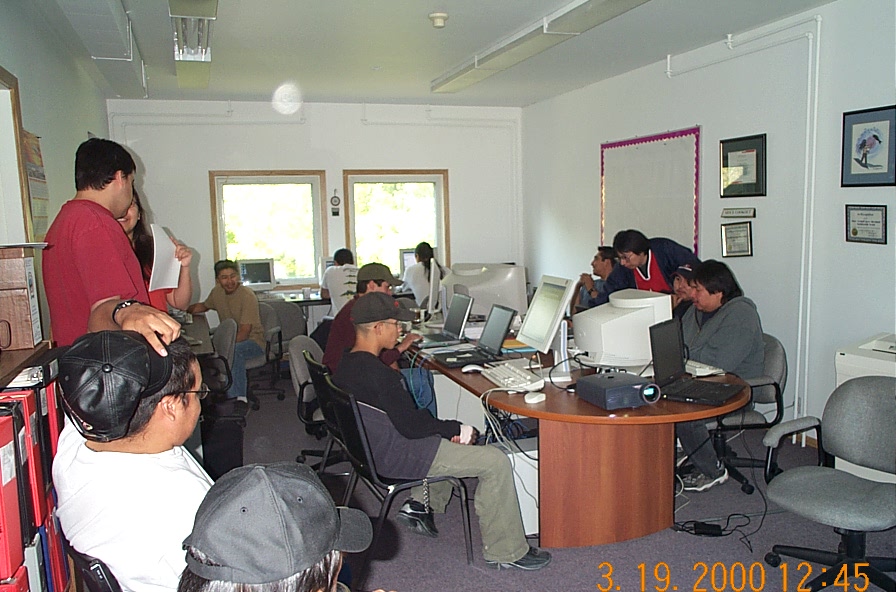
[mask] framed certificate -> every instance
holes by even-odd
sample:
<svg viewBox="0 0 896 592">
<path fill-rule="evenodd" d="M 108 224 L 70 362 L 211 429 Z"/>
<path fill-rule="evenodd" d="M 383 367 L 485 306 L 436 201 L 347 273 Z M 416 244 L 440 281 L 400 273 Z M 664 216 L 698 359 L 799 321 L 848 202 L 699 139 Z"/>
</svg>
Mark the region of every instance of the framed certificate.
<svg viewBox="0 0 896 592">
<path fill-rule="evenodd" d="M 883 205 L 845 205 L 846 242 L 857 242 L 887 245 L 887 207 Z"/>
<path fill-rule="evenodd" d="M 766 195 L 766 135 L 762 134 L 720 141 L 720 197 L 733 197 L 762 196 Z"/>
<path fill-rule="evenodd" d="M 723 257 L 733 257 L 752 256 L 752 224 L 749 220 L 745 222 L 731 223 L 721 225 L 722 252 Z"/>
</svg>

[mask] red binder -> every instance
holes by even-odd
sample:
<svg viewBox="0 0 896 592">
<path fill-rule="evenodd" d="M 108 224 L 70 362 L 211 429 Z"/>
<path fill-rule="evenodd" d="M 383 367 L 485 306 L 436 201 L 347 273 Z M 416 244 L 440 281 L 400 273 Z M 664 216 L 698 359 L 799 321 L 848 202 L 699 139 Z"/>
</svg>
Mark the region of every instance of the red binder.
<svg viewBox="0 0 896 592">
<path fill-rule="evenodd" d="M 29 583 L 26 566 L 20 565 L 11 578 L 0 581 L 0 592 L 29 592 Z"/>
<path fill-rule="evenodd" d="M 24 417 L 25 450 L 22 452 L 27 455 L 29 470 L 29 477 L 31 489 L 30 494 L 32 504 L 34 524 L 38 526 L 44 524 L 47 516 L 47 493 L 48 485 L 44 477 L 43 456 L 41 449 L 41 440 L 40 425 L 41 417 L 37 402 L 36 394 L 32 389 L 23 391 L 5 391 L 0 394 L 0 401 L 15 401 L 21 403 Z"/>
<path fill-rule="evenodd" d="M 15 447 L 13 421 L 12 416 L 0 416 L 0 580 L 15 576 L 17 571 L 24 561 L 24 551 L 19 510 L 17 463 L 15 459 Z"/>
<path fill-rule="evenodd" d="M 48 545 L 49 565 L 48 574 L 52 582 L 52 590 L 59 592 L 63 592 L 67 589 L 70 575 L 61 532 L 52 495 L 48 498 L 49 506 L 49 513 L 45 526 Z"/>
<path fill-rule="evenodd" d="M 60 400 L 61 394 L 57 381 L 53 379 L 46 387 L 47 418 L 49 437 L 49 449 L 53 458 L 57 451 L 59 436 L 63 428 L 64 422 L 64 414 Z"/>
</svg>

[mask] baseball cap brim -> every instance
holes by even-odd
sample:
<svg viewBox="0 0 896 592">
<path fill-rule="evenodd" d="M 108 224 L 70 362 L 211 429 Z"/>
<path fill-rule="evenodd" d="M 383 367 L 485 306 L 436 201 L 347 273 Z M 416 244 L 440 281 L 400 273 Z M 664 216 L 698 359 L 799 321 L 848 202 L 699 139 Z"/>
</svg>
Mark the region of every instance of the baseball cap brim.
<svg viewBox="0 0 896 592">
<path fill-rule="evenodd" d="M 344 507 L 337 507 L 340 521 L 340 528 L 338 537 L 335 545 L 337 549 L 343 552 L 357 553 L 366 550 L 372 541 L 373 533 L 372 525 L 369 517 L 361 510 Z"/>
</svg>

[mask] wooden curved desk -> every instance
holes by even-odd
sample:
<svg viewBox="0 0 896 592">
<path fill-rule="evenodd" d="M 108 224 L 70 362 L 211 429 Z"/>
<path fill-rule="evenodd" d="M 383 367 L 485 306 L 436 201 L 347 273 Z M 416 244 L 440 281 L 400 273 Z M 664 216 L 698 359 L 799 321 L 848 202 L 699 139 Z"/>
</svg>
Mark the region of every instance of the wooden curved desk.
<svg viewBox="0 0 896 592">
<path fill-rule="evenodd" d="M 662 400 L 655 404 L 635 409 L 622 409 L 612 412 L 587 403 L 573 394 L 549 385 L 542 390 L 548 395 L 544 402 L 532 405 L 524 404 L 522 395 L 492 393 L 486 398 L 489 404 L 509 412 L 539 419 L 539 506 L 540 544 L 546 547 L 566 547 L 589 546 L 618 542 L 651 534 L 672 526 L 674 505 L 675 423 L 713 417 L 734 411 L 748 403 L 751 389 L 744 383 L 744 389 L 723 406 L 715 407 Z M 479 397 L 494 385 L 483 377 L 445 368 L 435 364 L 434 368 Z M 744 382 L 731 375 L 715 379 L 731 382 Z"/>
</svg>

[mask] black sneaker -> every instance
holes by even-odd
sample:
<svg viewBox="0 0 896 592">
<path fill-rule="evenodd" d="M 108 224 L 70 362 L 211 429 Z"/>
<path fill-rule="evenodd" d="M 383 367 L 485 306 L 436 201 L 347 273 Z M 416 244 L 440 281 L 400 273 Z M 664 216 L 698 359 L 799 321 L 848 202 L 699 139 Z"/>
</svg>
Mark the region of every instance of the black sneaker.
<svg viewBox="0 0 896 592">
<path fill-rule="evenodd" d="M 434 538 L 438 537 L 438 531 L 435 525 L 433 515 L 432 509 L 427 509 L 422 503 L 412 499 L 408 499 L 402 506 L 397 515 L 397 520 L 416 533 Z"/>
<path fill-rule="evenodd" d="M 522 570 L 531 571 L 538 570 L 546 566 L 550 563 L 552 558 L 549 552 L 534 547 L 530 547 L 528 552 L 522 557 L 514 562 L 504 563 L 486 560 L 487 565 L 498 569 L 505 568 L 517 568 Z"/>
</svg>

